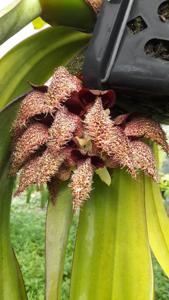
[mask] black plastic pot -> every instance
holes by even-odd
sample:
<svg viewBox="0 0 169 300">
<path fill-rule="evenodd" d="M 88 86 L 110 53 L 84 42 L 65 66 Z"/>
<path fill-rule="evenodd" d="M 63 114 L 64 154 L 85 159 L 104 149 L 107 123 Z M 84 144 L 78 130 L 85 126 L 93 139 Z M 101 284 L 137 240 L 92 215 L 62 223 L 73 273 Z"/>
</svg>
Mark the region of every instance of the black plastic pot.
<svg viewBox="0 0 169 300">
<path fill-rule="evenodd" d="M 117 93 L 117 104 L 125 110 L 129 111 L 138 110 L 136 111 L 149 114 L 160 121 L 165 123 L 169 123 L 169 25 L 165 11 L 169 8 L 169 1 L 159 0 L 113 0 L 111 1 L 105 0 L 95 28 L 94 33 L 85 57 L 84 74 L 86 85 L 91 88 L 100 89 L 115 89 Z"/>
</svg>

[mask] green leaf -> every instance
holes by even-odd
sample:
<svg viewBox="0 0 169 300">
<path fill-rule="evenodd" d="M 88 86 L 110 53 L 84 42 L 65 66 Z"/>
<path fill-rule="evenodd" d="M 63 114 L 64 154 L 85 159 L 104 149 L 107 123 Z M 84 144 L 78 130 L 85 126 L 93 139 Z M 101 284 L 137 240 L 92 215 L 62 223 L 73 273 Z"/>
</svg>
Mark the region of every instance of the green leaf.
<svg viewBox="0 0 169 300">
<path fill-rule="evenodd" d="M 23 300 L 27 299 L 24 286 L 22 277 L 17 261 L 15 257 L 11 246 L 10 237 L 10 210 L 12 194 L 14 182 L 14 178 L 9 178 L 8 170 L 9 158 L 9 149 L 10 141 L 9 134 L 10 130 L 9 129 L 13 120 L 18 104 L 19 98 L 14 103 L 10 105 L 4 110 L 0 112 L 0 267 L 0 299 L 5 300 L 10 300 L 8 299 L 17 300 Z"/>
<path fill-rule="evenodd" d="M 69 188 L 67 182 L 60 185 L 59 190 L 57 197 L 56 203 L 54 204 L 50 200 L 48 207 L 47 215 L 46 232 L 46 300 L 54 300 L 61 299 L 61 287 L 63 274 L 64 264 L 64 260 L 69 231 L 72 221 L 72 208 L 71 193 Z"/>
<path fill-rule="evenodd" d="M 0 109 L 15 97 L 30 90 L 30 87 L 28 83 L 30 81 L 36 84 L 42 84 L 52 75 L 54 68 L 60 65 L 64 65 L 70 61 L 73 57 L 85 47 L 89 39 L 90 35 L 84 33 L 80 33 L 68 28 L 58 27 L 57 29 L 49 28 L 39 32 L 21 43 L 14 48 L 1 59 L 0 64 Z"/>
<path fill-rule="evenodd" d="M 149 239 L 152 250 L 162 268 L 168 277 L 169 277 L 169 220 L 166 212 L 164 206 L 163 200 L 160 192 L 160 188 L 158 184 L 154 182 L 149 178 L 145 176 L 145 190 L 146 210 L 147 220 Z"/>
<path fill-rule="evenodd" d="M 20 266 L 16 257 L 15 254 L 14 250 L 13 249 L 13 254 L 15 261 L 16 268 L 18 277 L 18 283 L 20 296 L 21 298 L 19 299 L 24 300 L 28 300 L 27 296 L 26 289 L 22 274 L 20 267 Z"/>
<path fill-rule="evenodd" d="M 41 7 L 39 1 L 40 0 L 14 0 L 7 6 L 2 10 L 0 12 L 0 45 L 13 35 L 38 16 L 40 15 L 41 11 Z"/>
<path fill-rule="evenodd" d="M 97 178 L 95 178 L 93 191 L 90 199 L 85 206 L 81 213 L 77 237 L 73 266 L 71 286 L 71 300 L 91 300 L 95 299 L 100 300 L 106 299 L 111 300 L 124 300 L 128 299 L 133 300 L 153 300 L 153 276 L 150 252 L 148 241 L 145 214 L 144 191 L 143 179 L 140 177 L 138 181 L 133 180 L 130 175 L 121 170 L 117 170 L 113 173 L 111 187 L 107 186 Z"/>
<path fill-rule="evenodd" d="M 0 272 L 0 299 L 3 300 L 10 300 L 8 299 L 16 300 L 20 299 L 21 300 L 27 299 L 25 292 L 23 283 L 21 280 L 21 274 L 18 269 L 17 262 L 12 249 L 10 239 L 10 211 L 11 199 L 13 187 L 13 179 L 8 179 L 8 169 L 6 169 L 3 174 L 0 178 L 0 267 L 1 265 Z"/>
</svg>

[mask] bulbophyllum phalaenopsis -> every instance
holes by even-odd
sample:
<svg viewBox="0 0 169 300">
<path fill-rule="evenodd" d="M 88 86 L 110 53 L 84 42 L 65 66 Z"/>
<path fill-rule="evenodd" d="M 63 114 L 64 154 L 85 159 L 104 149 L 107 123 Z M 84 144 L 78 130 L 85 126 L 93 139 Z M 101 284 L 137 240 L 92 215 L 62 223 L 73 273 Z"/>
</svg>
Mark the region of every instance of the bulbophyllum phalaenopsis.
<svg viewBox="0 0 169 300">
<path fill-rule="evenodd" d="M 92 187 L 93 175 L 98 169 L 107 168 L 107 172 L 111 172 L 112 168 L 125 168 L 136 181 L 137 179 L 137 174 L 142 171 L 156 181 L 158 181 L 158 177 L 155 160 L 152 150 L 147 141 L 150 140 L 160 145 L 167 154 L 169 150 L 166 140 L 166 136 L 160 125 L 155 121 L 146 117 L 142 116 L 137 113 L 117 115 L 114 117 L 114 109 L 116 101 L 116 96 L 113 90 L 102 91 L 94 90 L 90 90 L 84 87 L 82 79 L 70 74 L 67 69 L 63 67 L 59 67 L 55 72 L 49 86 L 44 86 L 40 87 L 34 86 L 32 91 L 28 94 L 22 102 L 16 119 L 12 127 L 13 143 L 13 151 L 11 161 L 11 175 L 16 175 L 20 170 L 20 177 L 19 184 L 16 194 L 23 192 L 29 186 L 33 184 L 41 185 L 47 183 L 52 199 L 56 198 L 57 187 L 61 181 L 69 181 L 69 185 L 72 191 L 73 201 L 73 209 L 81 208 L 86 200 L 89 198 Z"/>
</svg>

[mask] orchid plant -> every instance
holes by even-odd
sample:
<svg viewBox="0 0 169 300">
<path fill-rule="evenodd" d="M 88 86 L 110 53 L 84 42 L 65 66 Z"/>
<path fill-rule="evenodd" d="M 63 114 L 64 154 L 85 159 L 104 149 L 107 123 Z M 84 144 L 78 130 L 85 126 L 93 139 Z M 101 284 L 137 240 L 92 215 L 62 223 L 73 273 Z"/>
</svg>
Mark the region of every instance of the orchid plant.
<svg viewBox="0 0 169 300">
<path fill-rule="evenodd" d="M 158 144 L 168 155 L 169 151 L 165 133 L 155 116 L 149 111 L 143 113 L 140 101 L 138 110 L 124 109 L 118 107 L 118 96 L 114 90 L 90 90 L 85 86 L 80 68 L 77 75 L 72 73 L 67 65 L 87 46 L 102 0 L 74 0 L 50 1 L 24 0 L 14 1 L 12 6 L 0 13 L 1 42 L 5 40 L 39 15 L 54 27 L 46 28 L 19 44 L 3 57 L 0 63 L 1 70 L 0 79 L 0 105 L 2 109 L 0 113 L 0 271 L 0 294 L 2 300 L 23 300 L 27 297 L 20 269 L 12 248 L 10 238 L 10 208 L 14 185 L 15 177 L 19 175 L 19 183 L 14 195 L 18 195 L 34 184 L 40 187 L 46 184 L 49 191 L 46 225 L 46 275 L 45 300 L 61 299 L 61 291 L 65 253 L 73 214 L 79 215 L 71 279 L 70 300 L 154 300 L 154 288 L 151 249 L 168 277 L 169 275 L 169 221 L 163 203 L 158 183 Z M 46 84 L 50 76 L 51 80 Z"/>
</svg>

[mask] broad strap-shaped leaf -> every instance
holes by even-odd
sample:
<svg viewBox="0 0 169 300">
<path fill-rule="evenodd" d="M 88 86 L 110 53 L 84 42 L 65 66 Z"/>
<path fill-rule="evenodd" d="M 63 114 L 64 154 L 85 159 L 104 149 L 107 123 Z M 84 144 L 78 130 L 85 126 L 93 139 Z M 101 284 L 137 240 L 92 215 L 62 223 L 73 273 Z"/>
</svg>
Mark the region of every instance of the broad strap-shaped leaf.
<svg viewBox="0 0 169 300">
<path fill-rule="evenodd" d="M 144 191 L 144 182 L 141 176 L 138 181 L 133 180 L 130 175 L 120 170 L 115 170 L 112 177 L 112 182 L 110 187 L 95 177 L 94 187 L 91 198 L 87 203 L 81 213 L 79 224 L 73 265 L 70 300 L 91 300 L 95 299 L 100 300 L 124 300 L 128 299 L 133 300 L 153 300 L 153 276 L 146 224 L 145 214 Z"/>
<path fill-rule="evenodd" d="M 72 198 L 70 190 L 68 187 L 68 183 L 66 182 L 59 186 L 59 189 L 55 205 L 51 200 L 49 203 L 47 212 L 46 231 L 46 300 L 54 300 L 61 299 L 61 290 L 62 280 L 64 265 L 64 260 L 69 231 L 72 221 L 72 203 L 71 198 Z"/>
<path fill-rule="evenodd" d="M 165 210 L 164 203 L 163 204 L 164 201 L 162 197 L 160 192 L 160 188 L 158 184 L 154 182 L 149 178 L 145 176 L 145 190 L 146 212 L 147 220 L 149 239 L 151 248 L 159 263 L 166 274 L 169 278 L 169 219 Z"/>
<path fill-rule="evenodd" d="M 90 35 L 78 32 L 68 28 L 59 27 L 57 28 L 49 28 L 37 33 L 19 44 L 3 57 L 0 62 L 0 109 L 15 97 L 30 90 L 31 88 L 28 82 L 30 81 L 36 84 L 43 84 L 47 80 L 54 70 L 54 68 L 67 63 L 79 52 L 85 47 L 89 39 Z"/>
<path fill-rule="evenodd" d="M 21 299 L 26 300 L 28 300 L 27 296 L 26 289 L 22 274 L 20 267 L 20 266 L 16 257 L 15 254 L 14 250 L 12 249 L 13 250 L 13 254 L 15 261 L 16 268 L 18 277 L 18 283 L 20 291 L 20 295 Z"/>
<path fill-rule="evenodd" d="M 11 199 L 13 187 L 13 179 L 8 179 L 8 169 L 6 169 L 0 177 L 0 267 L 0 300 L 10 300 L 8 299 L 16 300 L 23 300 L 27 299 L 20 271 L 15 257 L 11 246 L 10 237 L 10 211 Z"/>
<path fill-rule="evenodd" d="M 118 189 L 119 189 L 118 200 L 117 227 L 116 236 L 115 257 L 113 287 L 112 298 L 113 300 L 118 299 L 133 299 L 141 300 L 154 299 L 153 290 L 153 275 L 150 251 L 149 247 L 148 238 L 146 219 L 144 195 L 144 183 L 142 175 L 137 180 L 133 180 L 130 175 L 121 171 L 120 177 Z"/>
<path fill-rule="evenodd" d="M 27 299 L 23 281 L 19 266 L 15 256 L 11 245 L 10 236 L 10 210 L 12 194 L 14 182 L 14 178 L 9 178 L 8 170 L 9 160 L 10 150 L 9 152 L 10 140 L 10 127 L 16 112 L 20 99 L 20 98 L 0 112 L 0 267 L 0 299 L 5 300 L 25 300 Z"/>
<path fill-rule="evenodd" d="M 34 19 L 38 16 L 39 16 L 41 12 L 41 8 L 40 4 L 38 0 L 13 0 L 11 3 L 2 10 L 0 10 L 0 45 L 17 32 Z"/>
</svg>

